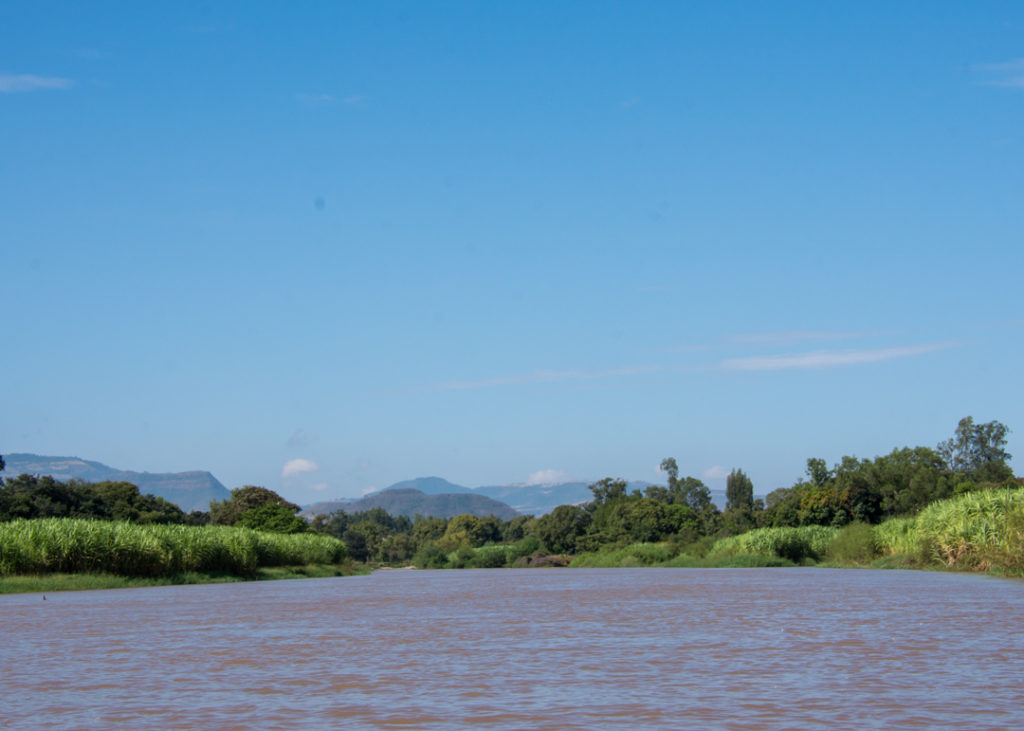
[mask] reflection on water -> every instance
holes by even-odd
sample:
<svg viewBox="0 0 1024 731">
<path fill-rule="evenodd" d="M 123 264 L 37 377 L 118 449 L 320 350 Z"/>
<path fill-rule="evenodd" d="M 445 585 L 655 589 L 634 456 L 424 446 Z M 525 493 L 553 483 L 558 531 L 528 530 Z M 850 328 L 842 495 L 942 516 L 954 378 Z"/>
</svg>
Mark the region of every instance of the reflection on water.
<svg viewBox="0 0 1024 731">
<path fill-rule="evenodd" d="M 399 728 L 589 729 L 594 728 L 1024 728 L 1024 583 L 978 576 L 908 572 L 801 569 L 707 570 L 670 569 L 379 572 L 367 577 L 105 591 L 1 596 L 0 727 L 101 729 L 117 724 L 160 729 Z"/>
</svg>

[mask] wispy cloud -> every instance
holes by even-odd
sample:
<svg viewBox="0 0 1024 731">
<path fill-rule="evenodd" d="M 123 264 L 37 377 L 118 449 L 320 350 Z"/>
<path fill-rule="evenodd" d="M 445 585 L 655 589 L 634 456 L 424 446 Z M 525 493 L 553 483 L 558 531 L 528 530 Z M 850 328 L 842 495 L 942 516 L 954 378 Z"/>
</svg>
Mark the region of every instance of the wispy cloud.
<svg viewBox="0 0 1024 731">
<path fill-rule="evenodd" d="M 560 483 L 569 481 L 569 475 L 563 471 L 554 469 L 544 469 L 531 473 L 527 478 L 526 485 L 544 485 Z"/>
<path fill-rule="evenodd" d="M 319 469 L 318 465 L 314 461 L 298 458 L 289 461 L 285 463 L 282 469 L 282 478 L 286 479 L 297 474 L 313 472 Z"/>
<path fill-rule="evenodd" d="M 696 352 L 709 350 L 711 346 L 700 344 L 693 345 L 685 345 L 671 346 L 664 348 L 665 351 L 670 352 Z"/>
<path fill-rule="evenodd" d="M 304 430 L 301 428 L 297 428 L 286 441 L 286 446 L 293 448 L 300 448 L 308 446 L 311 440 Z"/>
<path fill-rule="evenodd" d="M 45 90 L 54 90 L 67 89 L 73 87 L 73 80 L 61 77 L 47 77 L 30 74 L 0 74 L 0 93 L 12 93 Z"/>
<path fill-rule="evenodd" d="M 979 82 L 983 85 L 1024 89 L 1024 58 L 1004 62 L 974 65 L 973 70 L 986 77 Z"/>
<path fill-rule="evenodd" d="M 627 367 L 594 371 L 577 370 L 557 371 L 541 370 L 530 373 L 476 380 L 455 381 L 434 385 L 431 390 L 439 391 L 477 389 L 498 386 L 590 380 L 651 374 L 663 371 L 663 366 L 641 366 L 639 367 Z"/>
<path fill-rule="evenodd" d="M 312 105 L 321 104 L 327 104 L 336 101 L 335 97 L 326 93 L 313 94 L 309 93 L 296 93 L 294 98 L 303 103 Z"/>
<path fill-rule="evenodd" d="M 715 465 L 701 472 L 701 477 L 704 479 L 723 479 L 728 477 L 729 471 L 723 467 L 718 465 Z"/>
<path fill-rule="evenodd" d="M 888 333 L 873 331 L 833 331 L 811 330 L 789 330 L 773 332 L 737 334 L 723 337 L 724 341 L 742 345 L 763 345 L 778 346 L 806 342 L 815 342 L 836 341 L 884 335 Z"/>
<path fill-rule="evenodd" d="M 720 362 L 720 368 L 729 371 L 761 371 L 803 369 L 817 369 L 873 363 L 900 358 L 915 356 L 948 348 L 961 344 L 956 342 L 947 342 L 884 348 L 845 350 L 821 350 L 802 353 L 732 358 Z"/>
</svg>

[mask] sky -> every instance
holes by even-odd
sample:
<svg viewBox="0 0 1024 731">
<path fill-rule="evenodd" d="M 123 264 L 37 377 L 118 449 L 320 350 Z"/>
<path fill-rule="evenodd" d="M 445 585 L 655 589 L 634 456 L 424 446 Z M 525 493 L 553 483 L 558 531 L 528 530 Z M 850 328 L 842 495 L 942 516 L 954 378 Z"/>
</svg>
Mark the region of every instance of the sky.
<svg viewBox="0 0 1024 731">
<path fill-rule="evenodd" d="M 0 7 L 0 310 L 2 321 L 0 452 L 75 456 L 138 472 L 210 471 L 229 487 L 262 484 L 299 503 L 365 494 L 405 479 L 433 474 L 466 486 L 620 477 L 663 483 L 662 458 L 720 490 L 730 469 L 744 469 L 761 495 L 799 480 L 809 458 L 870 457 L 950 438 L 962 416 L 1007 424 L 1011 454 L 1024 450 L 1022 251 L 1024 232 L 1024 4 L 1017 2 L 299 2 L 52 3 L 11 1 Z"/>
</svg>

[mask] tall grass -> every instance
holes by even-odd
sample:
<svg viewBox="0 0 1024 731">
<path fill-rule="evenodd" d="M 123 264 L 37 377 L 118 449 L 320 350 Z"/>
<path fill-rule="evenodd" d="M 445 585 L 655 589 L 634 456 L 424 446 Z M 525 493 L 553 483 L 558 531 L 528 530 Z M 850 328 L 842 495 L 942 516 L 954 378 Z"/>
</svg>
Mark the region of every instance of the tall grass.
<svg viewBox="0 0 1024 731">
<path fill-rule="evenodd" d="M 584 553 L 575 557 L 569 565 L 574 568 L 617 568 L 661 565 L 673 558 L 671 548 L 665 544 L 659 544 L 640 542 L 622 548 Z"/>
<path fill-rule="evenodd" d="M 706 556 L 711 559 L 745 555 L 782 558 L 798 563 L 806 559 L 818 560 L 825 555 L 828 545 L 838 532 L 837 528 L 815 525 L 796 527 L 776 527 L 756 529 L 747 533 L 717 540 Z"/>
<path fill-rule="evenodd" d="M 281 534 L 263 533 L 244 528 L 220 526 L 154 525 L 61 518 L 0 522 L 0 574 L 65 572 L 70 573 L 92 573 L 103 572 L 126 576 L 158 576 L 192 571 L 205 572 L 225 572 L 242 576 L 252 576 L 258 567 L 320 563 L 338 563 L 346 557 L 345 545 L 331 537 L 312 534 Z"/>
<path fill-rule="evenodd" d="M 936 563 L 955 568 L 985 570 L 996 567 L 1015 573 L 1024 572 L 1024 488 L 999 488 L 990 490 L 976 491 L 933 503 L 912 519 L 887 521 L 875 530 L 884 553 L 916 556 L 924 563 Z"/>
</svg>

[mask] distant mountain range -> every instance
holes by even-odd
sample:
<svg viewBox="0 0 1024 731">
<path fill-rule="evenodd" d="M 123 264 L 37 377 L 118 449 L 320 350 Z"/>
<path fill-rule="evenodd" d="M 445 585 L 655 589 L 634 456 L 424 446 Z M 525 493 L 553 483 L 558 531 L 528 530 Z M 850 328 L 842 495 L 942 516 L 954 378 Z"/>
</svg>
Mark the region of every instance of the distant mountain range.
<svg viewBox="0 0 1024 731">
<path fill-rule="evenodd" d="M 357 501 L 339 500 L 319 502 L 309 506 L 303 511 L 303 515 L 329 514 L 337 510 L 344 510 L 350 513 L 383 506 L 390 513 L 432 515 L 439 517 L 448 517 L 462 513 L 470 513 L 480 515 L 499 514 L 492 509 L 481 514 L 474 509 L 459 509 L 455 506 L 470 505 L 468 498 L 479 497 L 490 498 L 498 504 L 513 509 L 515 513 L 539 516 L 550 512 L 559 505 L 580 504 L 590 501 L 593 496 L 588 482 L 569 482 L 550 484 L 486 486 L 471 488 L 456 484 L 439 477 L 423 477 L 396 483 L 380 491 L 372 493 Z M 446 497 L 445 508 L 453 513 L 428 512 L 432 510 L 439 510 L 440 502 L 427 507 L 423 500 L 415 495 Z M 642 491 L 653 483 L 634 481 L 628 483 L 628 489 Z M 725 506 L 725 493 L 711 492 L 716 505 Z"/>
<path fill-rule="evenodd" d="M 450 517 L 464 513 L 484 516 L 492 514 L 507 520 L 519 514 L 545 515 L 560 505 L 585 503 L 592 499 L 589 483 L 580 481 L 549 484 L 523 484 L 465 487 L 439 477 L 422 477 L 402 481 L 357 500 L 342 499 L 318 502 L 306 507 L 301 514 L 308 517 L 337 511 L 358 512 L 380 507 L 392 514 Z M 176 504 L 187 512 L 194 510 L 208 511 L 210 500 L 230 499 L 230 491 L 209 472 L 156 473 L 124 471 L 96 462 L 73 457 L 55 457 L 24 453 L 5 454 L 6 469 L 3 475 L 12 476 L 22 473 L 48 475 L 60 480 L 77 479 L 88 481 L 114 480 L 132 482 L 145 494 L 153 494 Z M 725 492 L 712 491 L 712 499 L 719 508 L 725 508 Z M 652 483 L 633 481 L 628 483 L 628 490 L 643 490 Z"/>
<path fill-rule="evenodd" d="M 380 507 L 392 515 L 402 515 L 413 517 L 418 514 L 423 516 L 449 518 L 466 513 L 482 517 L 493 515 L 503 520 L 509 520 L 518 516 L 518 512 L 506 504 L 483 495 L 468 492 L 428 494 L 412 487 L 392 487 L 353 501 L 331 501 L 313 504 L 302 511 L 301 515 L 311 517 L 317 514 L 327 514 L 340 510 L 350 513 L 361 512 Z"/>
<path fill-rule="evenodd" d="M 3 454 L 6 465 L 3 476 L 15 476 L 20 474 L 47 475 L 60 480 L 78 479 L 91 482 L 110 480 L 129 482 L 138 486 L 140 493 L 161 497 L 177 505 L 186 513 L 195 510 L 208 511 L 210 501 L 230 498 L 230 491 L 208 471 L 193 471 L 177 473 L 157 473 L 124 471 L 97 462 L 71 457 L 57 457 L 23 453 Z"/>
</svg>

